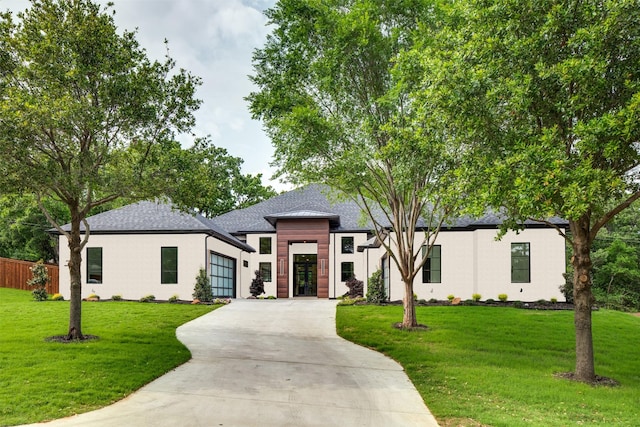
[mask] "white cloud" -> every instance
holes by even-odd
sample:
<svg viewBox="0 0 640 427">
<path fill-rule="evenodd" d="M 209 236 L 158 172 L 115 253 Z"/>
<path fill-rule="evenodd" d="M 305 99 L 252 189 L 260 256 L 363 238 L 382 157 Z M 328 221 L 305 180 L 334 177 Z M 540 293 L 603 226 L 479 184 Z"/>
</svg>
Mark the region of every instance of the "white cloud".
<svg viewBox="0 0 640 427">
<path fill-rule="evenodd" d="M 196 115 L 197 123 L 194 131 L 199 136 L 211 135 L 214 144 L 226 148 L 230 154 L 242 158 L 244 172 L 254 174 L 267 171 L 263 176 L 268 179 L 273 173 L 268 164 L 271 160 L 273 151 L 269 139 L 263 132 L 261 123 L 252 120 L 244 98 L 254 89 L 247 76 L 252 73 L 251 62 L 253 50 L 262 46 L 268 31 L 262 11 L 274 4 L 274 0 L 114 0 L 115 22 L 120 29 L 132 31 L 137 28 L 137 39 L 152 59 L 162 60 L 166 52 L 164 42 L 166 38 L 169 42 L 169 54 L 177 63 L 177 67 L 186 69 L 203 79 L 203 84 L 196 94 L 204 102 Z M 31 6 L 29 0 L 0 0 L 0 8 L 19 12 Z M 186 135 L 179 137 L 183 145 L 190 145 L 192 138 Z M 105 6 L 108 0 L 98 0 Z"/>
</svg>

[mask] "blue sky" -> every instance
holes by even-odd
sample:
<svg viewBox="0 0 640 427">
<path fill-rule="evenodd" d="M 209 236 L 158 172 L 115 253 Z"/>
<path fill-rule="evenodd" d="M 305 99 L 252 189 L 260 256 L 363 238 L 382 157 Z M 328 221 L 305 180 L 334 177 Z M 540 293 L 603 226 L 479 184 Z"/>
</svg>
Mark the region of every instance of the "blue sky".
<svg viewBox="0 0 640 427">
<path fill-rule="evenodd" d="M 163 59 L 165 52 L 164 39 L 169 41 L 170 54 L 177 62 L 177 66 L 188 70 L 203 79 L 203 84 L 196 96 L 204 101 L 196 116 L 197 120 L 195 132 L 198 136 L 210 135 L 215 145 L 226 148 L 230 154 L 244 159 L 243 172 L 252 174 L 263 173 L 263 182 L 273 185 L 278 190 L 289 189 L 287 185 L 268 181 L 274 171 L 269 167 L 273 151 L 269 140 L 262 130 L 262 124 L 251 119 L 244 97 L 252 91 L 253 87 L 247 76 L 252 73 L 251 58 L 253 50 L 262 46 L 269 30 L 263 12 L 274 4 L 276 0 L 113 0 L 116 24 L 120 29 L 133 30 L 137 28 L 137 39 L 152 59 Z M 29 0 L 0 0 L 0 9 L 16 12 L 24 10 L 30 6 Z M 180 139 L 184 146 L 189 145 L 190 138 L 186 136 Z M 107 0 L 93 0 L 106 6 Z"/>
</svg>

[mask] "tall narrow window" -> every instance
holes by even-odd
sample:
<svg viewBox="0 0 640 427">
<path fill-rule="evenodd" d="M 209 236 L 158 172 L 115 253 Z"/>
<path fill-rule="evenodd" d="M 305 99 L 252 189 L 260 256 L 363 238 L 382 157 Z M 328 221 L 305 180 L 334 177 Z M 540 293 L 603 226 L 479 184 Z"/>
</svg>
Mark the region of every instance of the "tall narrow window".
<svg viewBox="0 0 640 427">
<path fill-rule="evenodd" d="M 264 282 L 271 282 L 272 280 L 272 274 L 271 263 L 269 262 L 260 262 L 259 265 L 259 270 L 263 279 Z"/>
<path fill-rule="evenodd" d="M 353 237 L 342 237 L 341 240 L 341 253 L 346 254 L 353 254 L 354 252 L 354 241 Z"/>
<path fill-rule="evenodd" d="M 178 247 L 161 247 L 161 284 L 178 284 Z"/>
<path fill-rule="evenodd" d="M 441 245 L 434 245 L 431 250 L 430 254 L 422 268 L 422 283 L 441 283 Z M 427 250 L 427 246 L 422 246 L 422 252 L 423 258 Z"/>
<path fill-rule="evenodd" d="M 103 282 L 103 268 L 102 247 L 87 247 L 87 270 L 86 275 L 87 279 L 87 283 L 98 283 L 98 284 Z"/>
<path fill-rule="evenodd" d="M 530 283 L 530 243 L 511 243 L 511 283 Z"/>
<path fill-rule="evenodd" d="M 271 237 L 260 237 L 259 240 L 259 253 L 262 254 L 271 254 L 272 252 L 272 241 Z"/>
<path fill-rule="evenodd" d="M 342 262 L 341 265 L 341 281 L 345 282 L 354 277 L 354 263 L 352 262 Z"/>
</svg>

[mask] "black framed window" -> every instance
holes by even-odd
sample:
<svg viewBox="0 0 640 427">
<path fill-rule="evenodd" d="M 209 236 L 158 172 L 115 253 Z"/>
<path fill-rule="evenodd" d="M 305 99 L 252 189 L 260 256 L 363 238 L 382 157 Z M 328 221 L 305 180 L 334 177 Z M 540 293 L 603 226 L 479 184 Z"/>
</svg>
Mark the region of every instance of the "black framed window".
<svg viewBox="0 0 640 427">
<path fill-rule="evenodd" d="M 262 254 L 271 254 L 272 252 L 272 241 L 271 237 L 260 237 L 259 240 L 259 253 Z"/>
<path fill-rule="evenodd" d="M 354 252 L 354 238 L 352 237 L 342 237 L 341 240 L 341 253 L 346 254 L 353 254 Z"/>
<path fill-rule="evenodd" d="M 86 270 L 87 283 L 99 284 L 103 282 L 103 262 L 102 247 L 87 247 L 87 263 Z"/>
<path fill-rule="evenodd" d="M 345 282 L 354 277 L 354 263 L 352 262 L 342 262 L 341 265 L 341 281 Z"/>
<path fill-rule="evenodd" d="M 511 243 L 511 283 L 530 283 L 530 243 Z"/>
<path fill-rule="evenodd" d="M 161 247 L 161 284 L 178 284 L 178 247 Z"/>
<path fill-rule="evenodd" d="M 441 245 L 434 245 L 431 250 L 430 254 L 422 268 L 422 283 L 441 283 Z M 422 250 L 423 258 L 426 253 L 428 247 L 423 245 Z"/>
<path fill-rule="evenodd" d="M 269 262 L 260 262 L 259 265 L 259 270 L 262 276 L 264 282 L 271 282 L 272 280 L 272 264 Z"/>
</svg>

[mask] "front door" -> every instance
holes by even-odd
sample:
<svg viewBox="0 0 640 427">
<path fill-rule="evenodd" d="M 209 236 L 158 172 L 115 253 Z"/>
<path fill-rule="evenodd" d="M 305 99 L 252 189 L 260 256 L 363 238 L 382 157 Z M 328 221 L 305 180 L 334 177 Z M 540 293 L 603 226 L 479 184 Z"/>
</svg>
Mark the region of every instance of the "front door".
<svg viewBox="0 0 640 427">
<path fill-rule="evenodd" d="M 313 254 L 308 255 L 294 255 L 294 277 L 293 290 L 294 296 L 317 296 L 317 255 Z"/>
</svg>

